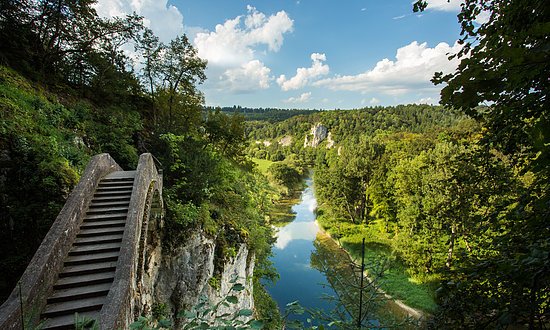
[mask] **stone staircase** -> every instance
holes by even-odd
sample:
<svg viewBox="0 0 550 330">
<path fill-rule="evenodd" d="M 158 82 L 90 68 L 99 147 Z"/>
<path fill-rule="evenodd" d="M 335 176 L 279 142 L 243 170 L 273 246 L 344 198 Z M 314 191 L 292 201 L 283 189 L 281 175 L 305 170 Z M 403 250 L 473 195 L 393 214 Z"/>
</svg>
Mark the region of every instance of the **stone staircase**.
<svg viewBox="0 0 550 330">
<path fill-rule="evenodd" d="M 105 302 L 114 279 L 117 262 L 119 255 L 136 171 L 117 171 L 108 175 L 100 181 L 72 247 L 64 260 L 64 266 L 60 273 L 45 307 L 41 314 L 40 329 L 74 329 L 76 312 L 82 318 L 98 319 L 100 310 Z"/>
</svg>

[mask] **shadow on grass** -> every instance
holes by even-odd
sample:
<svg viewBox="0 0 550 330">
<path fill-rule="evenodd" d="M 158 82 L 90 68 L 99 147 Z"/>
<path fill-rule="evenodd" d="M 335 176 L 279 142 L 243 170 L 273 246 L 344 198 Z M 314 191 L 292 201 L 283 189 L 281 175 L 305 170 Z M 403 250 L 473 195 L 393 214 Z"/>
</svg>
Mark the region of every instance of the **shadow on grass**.
<svg viewBox="0 0 550 330">
<path fill-rule="evenodd" d="M 384 263 L 385 270 L 380 282 L 381 289 L 395 299 L 399 299 L 409 306 L 430 313 L 434 311 L 437 306 L 435 300 L 434 293 L 439 283 L 439 278 L 434 278 L 425 277 L 421 281 L 410 276 L 407 266 L 397 257 L 393 254 L 390 246 L 386 244 L 375 242 L 367 242 L 365 245 L 365 263 L 367 272 L 375 270 L 380 263 Z M 341 244 L 348 251 L 355 262 L 359 264 L 361 261 L 361 242 L 350 241 L 343 237 Z"/>
</svg>

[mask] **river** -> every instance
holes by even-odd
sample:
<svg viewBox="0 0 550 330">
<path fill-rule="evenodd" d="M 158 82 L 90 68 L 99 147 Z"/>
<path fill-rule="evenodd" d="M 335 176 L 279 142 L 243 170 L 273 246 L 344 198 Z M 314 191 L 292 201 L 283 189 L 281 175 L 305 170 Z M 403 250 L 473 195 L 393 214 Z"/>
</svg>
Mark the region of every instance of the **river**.
<svg viewBox="0 0 550 330">
<path fill-rule="evenodd" d="M 267 284 L 267 290 L 278 304 L 282 313 L 284 311 L 286 304 L 298 300 L 302 306 L 315 309 L 330 310 L 336 305 L 332 302 L 321 298 L 325 295 L 335 296 L 335 292 L 327 282 L 325 275 L 311 265 L 311 254 L 316 251 L 314 243 L 320 230 L 315 220 L 314 211 L 317 205 L 313 192 L 313 179 L 307 179 L 305 188 L 301 195 L 300 203 L 293 206 L 292 210 L 295 214 L 295 219 L 290 223 L 278 229 L 276 242 L 273 249 L 273 255 L 271 259 L 280 276 L 279 280 L 274 284 Z M 305 320 L 305 316 L 296 319 Z"/>
<path fill-rule="evenodd" d="M 273 249 L 273 255 L 271 259 L 280 276 L 279 280 L 275 284 L 266 282 L 266 289 L 278 304 L 280 311 L 284 313 L 286 305 L 291 302 L 298 301 L 304 307 L 321 311 L 328 313 L 336 308 L 336 303 L 332 300 L 327 300 L 326 296 L 350 297 L 354 304 L 358 297 L 358 289 L 351 293 L 349 288 L 358 282 L 358 273 L 351 269 L 348 256 L 334 241 L 319 228 L 314 211 L 317 205 L 313 190 L 313 180 L 309 178 L 305 180 L 306 186 L 301 195 L 300 202 L 291 208 L 296 217 L 291 223 L 277 229 L 277 239 Z M 405 316 L 402 310 L 391 301 L 379 302 L 378 306 L 365 307 L 370 308 L 382 309 L 392 314 L 392 320 L 396 317 L 401 319 Z M 310 316 L 306 314 L 300 316 L 291 315 L 288 319 L 297 319 L 303 322 Z M 371 324 L 378 325 L 378 321 L 372 319 L 373 313 L 369 312 Z M 375 312 L 377 320 L 381 313 Z"/>
</svg>

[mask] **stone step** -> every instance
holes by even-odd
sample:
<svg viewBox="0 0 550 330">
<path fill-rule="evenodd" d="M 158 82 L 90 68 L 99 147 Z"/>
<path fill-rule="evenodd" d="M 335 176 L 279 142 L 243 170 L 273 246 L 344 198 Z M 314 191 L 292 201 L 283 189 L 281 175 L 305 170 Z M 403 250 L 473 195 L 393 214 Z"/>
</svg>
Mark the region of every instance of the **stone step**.
<svg viewBox="0 0 550 330">
<path fill-rule="evenodd" d="M 98 197 L 111 197 L 115 198 L 118 197 L 122 197 L 131 196 L 131 190 L 125 190 L 121 191 L 108 191 L 104 192 L 100 191 L 96 191 L 94 195 L 94 200 Z"/>
<path fill-rule="evenodd" d="M 71 288 L 58 290 L 54 291 L 52 295 L 47 299 L 47 303 L 50 304 L 80 299 L 102 296 L 106 296 L 108 293 L 113 283 L 102 283 L 80 287 Z"/>
<path fill-rule="evenodd" d="M 97 220 L 95 221 L 87 221 L 83 222 L 81 226 L 81 230 L 88 229 L 108 228 L 111 227 L 124 227 L 126 223 L 124 220 Z"/>
<path fill-rule="evenodd" d="M 121 227 L 109 227 L 107 228 L 101 228 L 85 229 L 81 229 L 79 233 L 78 232 L 77 237 L 81 238 L 82 237 L 89 237 L 102 236 L 123 234 L 125 228 Z"/>
<path fill-rule="evenodd" d="M 92 199 L 92 203 L 99 202 L 103 202 L 122 201 L 127 201 L 129 204 L 130 198 L 131 200 L 131 195 L 126 195 L 128 196 L 122 196 L 116 197 L 118 196 L 95 197 Z"/>
<path fill-rule="evenodd" d="M 128 205 L 124 206 L 101 207 L 90 207 L 86 213 L 88 214 L 86 215 L 99 214 L 120 213 L 124 213 L 128 211 Z"/>
<path fill-rule="evenodd" d="M 127 212 L 121 212 L 119 213 L 98 214 L 91 214 L 86 216 L 84 220 L 85 222 L 88 221 L 112 220 L 125 220 L 127 216 Z"/>
<path fill-rule="evenodd" d="M 96 191 L 100 192 L 113 191 L 131 191 L 133 187 L 134 186 L 120 186 L 116 185 L 118 186 L 98 186 L 96 190 Z"/>
<path fill-rule="evenodd" d="M 112 186 L 116 185 L 127 186 L 129 185 L 130 186 L 134 184 L 134 179 L 132 178 L 128 178 L 124 179 L 118 179 L 120 180 L 112 179 L 104 179 L 100 181 L 99 180 L 98 186 Z"/>
<path fill-rule="evenodd" d="M 113 172 L 104 177 L 102 181 L 105 180 L 123 180 L 134 179 L 136 174 L 136 173 L 135 169 L 134 171 L 119 171 Z"/>
<path fill-rule="evenodd" d="M 112 283 L 114 279 L 115 273 L 114 271 L 107 271 L 98 273 L 82 275 L 78 276 L 72 276 L 59 278 L 54 286 L 54 290 L 66 289 L 69 288 L 78 287 L 103 283 Z"/>
<path fill-rule="evenodd" d="M 103 296 L 87 298 L 70 301 L 55 303 L 46 305 L 46 306 L 42 314 L 42 318 L 47 318 L 59 316 L 64 315 L 71 315 L 77 312 L 97 311 L 101 310 L 103 305 L 106 300 L 106 295 Z"/>
<path fill-rule="evenodd" d="M 47 330 L 71 330 L 75 329 L 75 314 L 66 314 L 68 315 L 63 315 L 51 318 L 46 319 L 43 323 L 40 323 L 40 329 Z M 99 310 L 95 311 L 79 312 L 78 314 L 79 318 L 87 318 L 97 320 L 99 319 Z"/>
<path fill-rule="evenodd" d="M 79 246 L 73 246 L 71 250 L 69 251 L 68 256 L 74 256 L 88 254 L 108 252 L 119 251 L 122 243 L 104 243 L 102 244 L 89 245 Z"/>
<path fill-rule="evenodd" d="M 65 259 L 64 264 L 66 266 L 72 266 L 83 265 L 94 264 L 102 262 L 116 262 L 120 254 L 119 251 L 111 251 L 109 252 L 97 253 L 82 255 L 70 256 Z"/>
<path fill-rule="evenodd" d="M 59 276 L 60 277 L 76 276 L 90 274 L 105 272 L 110 271 L 115 271 L 117 262 L 115 261 L 109 261 L 109 262 L 87 263 L 89 264 L 77 265 L 65 266 Z"/>
<path fill-rule="evenodd" d="M 122 241 L 122 234 L 119 234 L 115 235 L 109 235 L 94 237 L 78 237 L 73 244 L 73 246 L 85 246 L 101 244 L 110 243 L 118 243 Z"/>
<path fill-rule="evenodd" d="M 125 206 L 127 207 L 129 203 L 129 199 L 127 200 L 112 200 L 98 201 L 94 201 L 90 204 L 90 208 L 99 208 L 110 207 Z"/>
</svg>

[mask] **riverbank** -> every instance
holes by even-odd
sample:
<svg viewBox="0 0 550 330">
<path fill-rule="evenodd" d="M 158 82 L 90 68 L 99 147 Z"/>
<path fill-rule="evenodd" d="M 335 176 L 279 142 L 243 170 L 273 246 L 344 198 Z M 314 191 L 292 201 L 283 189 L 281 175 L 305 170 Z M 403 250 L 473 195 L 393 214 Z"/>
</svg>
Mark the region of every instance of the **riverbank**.
<svg viewBox="0 0 550 330">
<path fill-rule="evenodd" d="M 428 312 L 409 306 L 402 301 L 393 297 L 384 291 L 385 290 L 380 289 L 381 295 L 382 293 L 387 300 L 387 304 L 384 307 L 390 310 L 392 314 L 403 318 L 411 317 L 417 320 L 424 318 Z M 347 258 L 351 262 L 357 263 L 358 260 L 354 259 L 352 255 L 336 240 L 327 231 L 326 232 L 316 219 L 316 222 L 320 229 L 317 239 L 319 241 L 326 245 L 330 245 L 331 243 L 337 247 L 340 253 L 345 255 L 339 258 Z M 365 274 L 368 278 L 368 270 L 366 270 Z M 332 251 L 336 254 L 338 252 Z M 328 242 L 330 240 L 329 244 Z"/>
<path fill-rule="evenodd" d="M 319 227 L 329 235 L 342 249 L 346 251 L 351 259 L 360 263 L 361 253 L 361 242 L 363 237 L 367 238 L 367 242 L 365 251 L 366 271 L 374 271 L 375 265 L 381 262 L 385 262 L 385 268 L 384 275 L 380 282 L 380 288 L 394 300 L 398 305 L 402 305 L 404 309 L 411 308 L 411 314 L 430 314 L 434 312 L 437 306 L 435 299 L 435 289 L 440 280 L 436 278 L 427 278 L 420 279 L 412 277 L 408 274 L 407 269 L 392 252 L 384 237 L 377 237 L 376 233 L 372 228 L 368 228 L 363 225 L 355 225 L 348 223 L 338 223 L 329 219 L 324 216 L 319 216 L 317 220 Z"/>
</svg>

